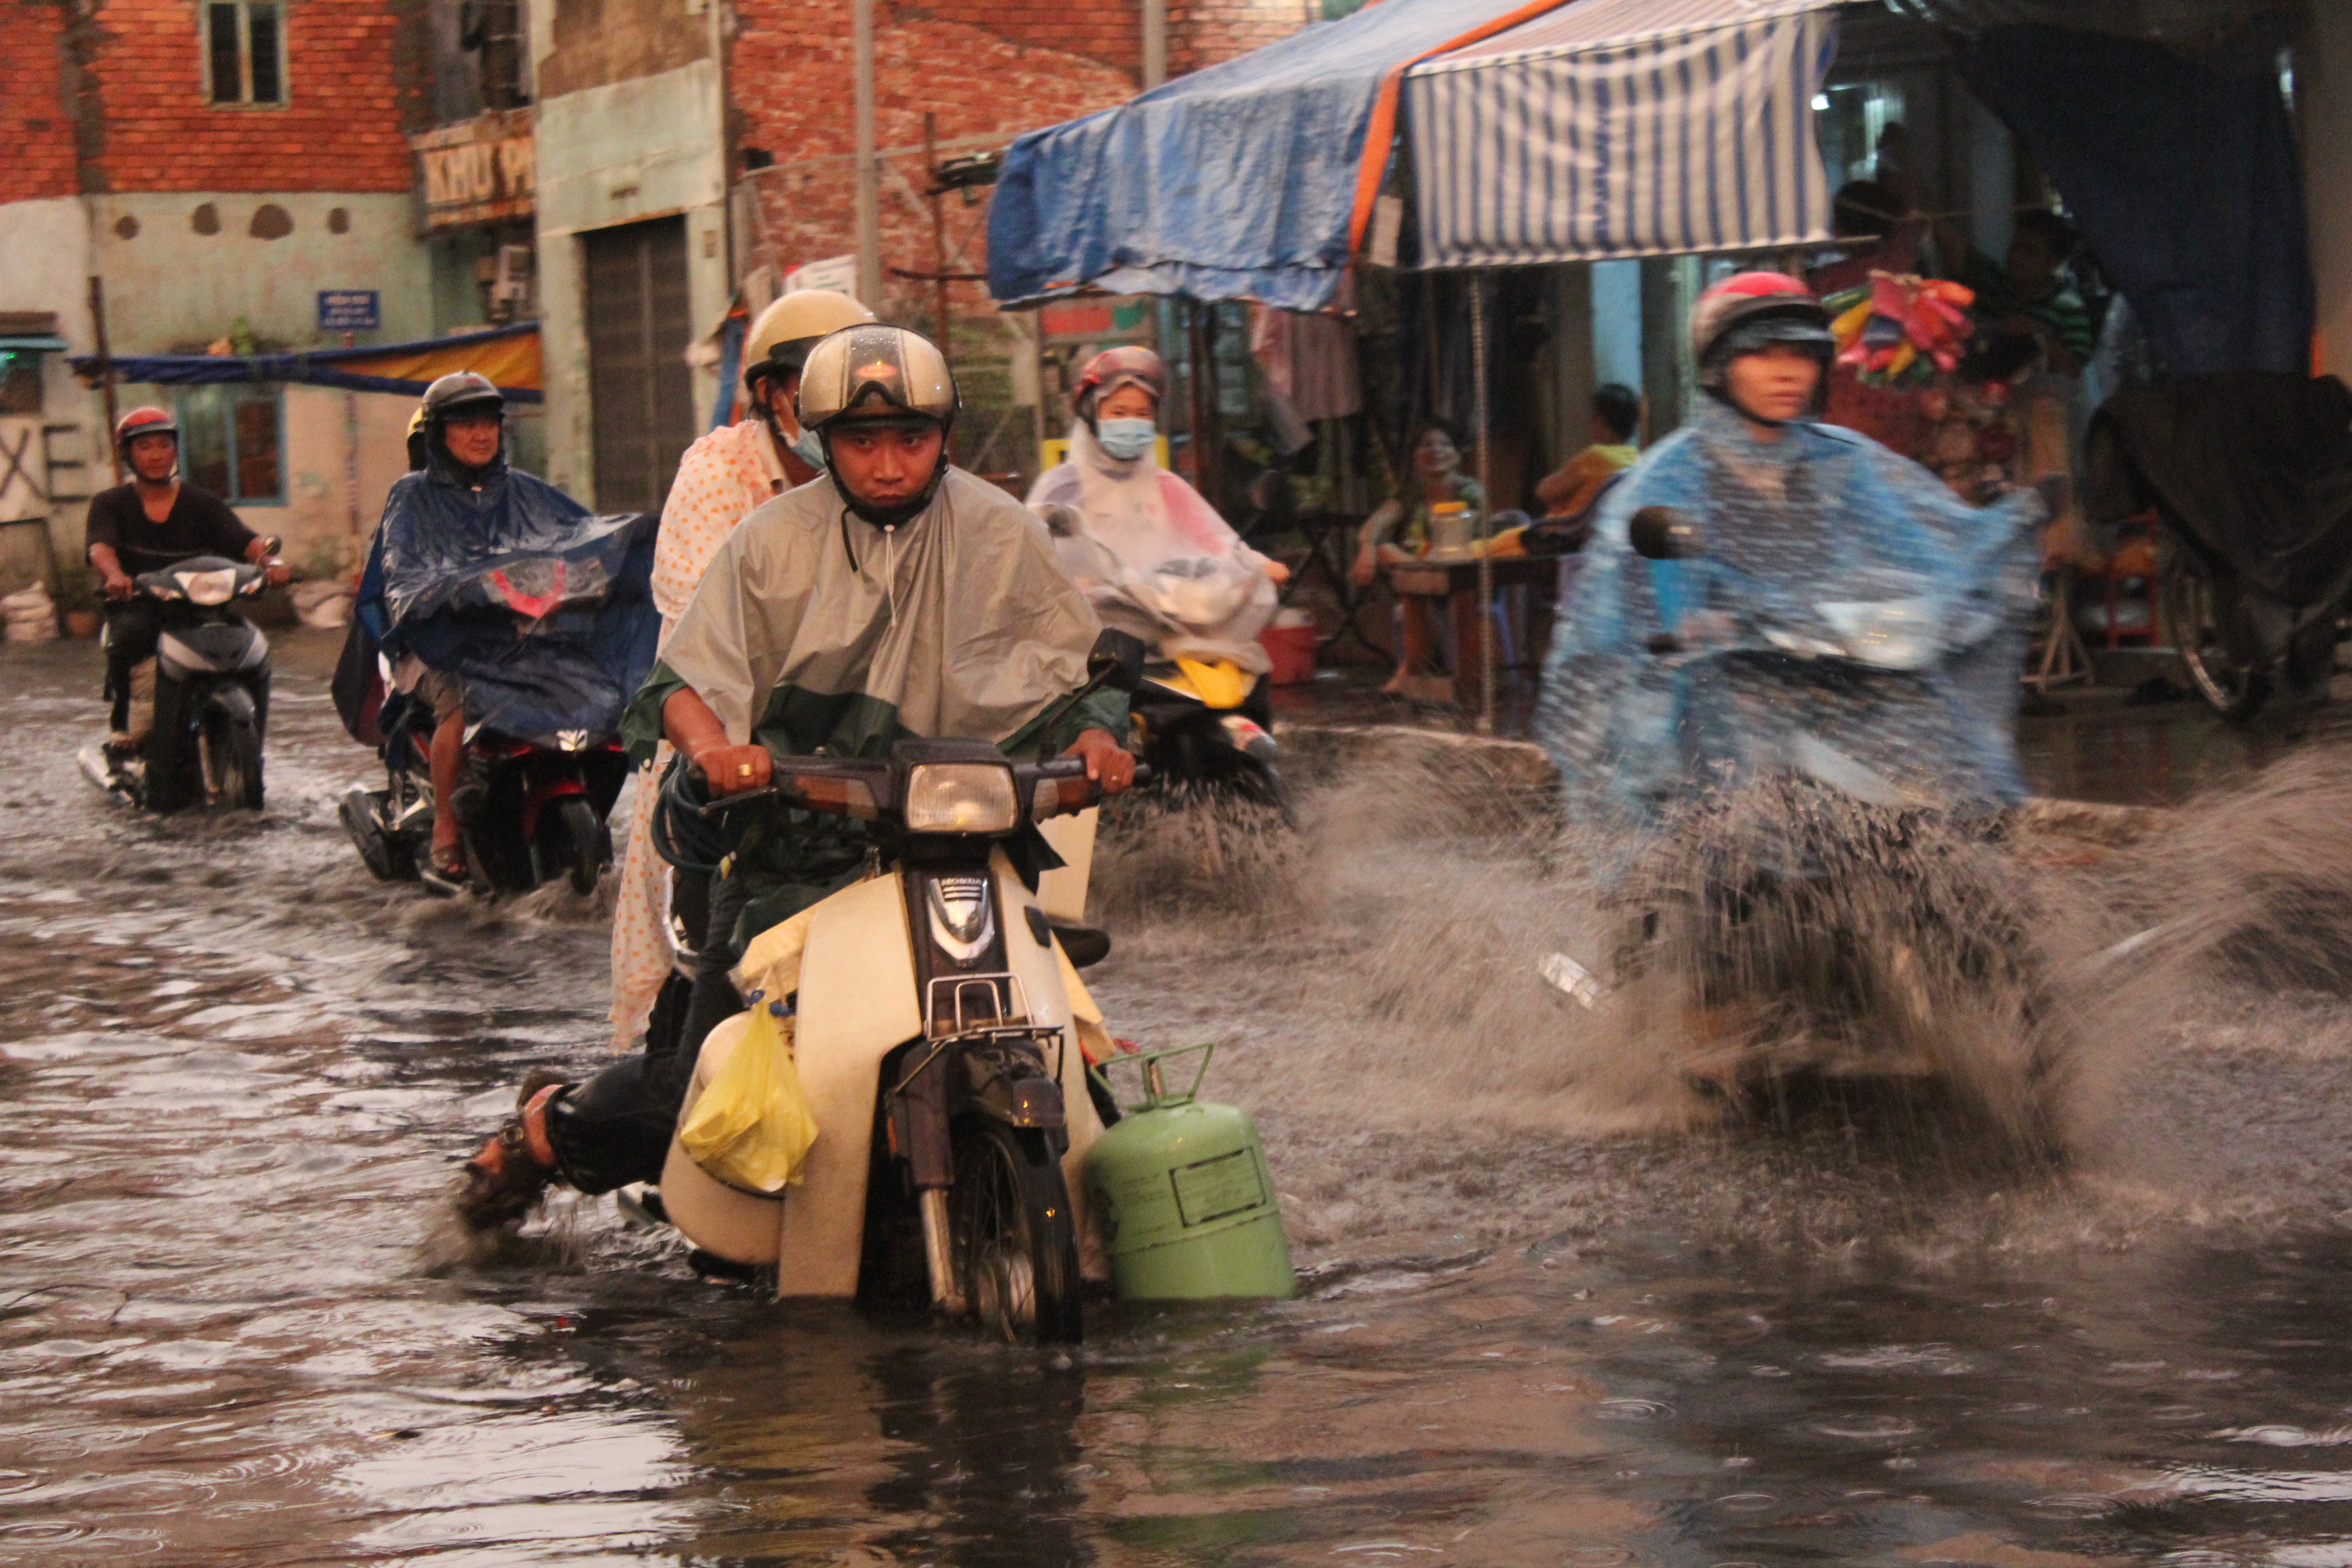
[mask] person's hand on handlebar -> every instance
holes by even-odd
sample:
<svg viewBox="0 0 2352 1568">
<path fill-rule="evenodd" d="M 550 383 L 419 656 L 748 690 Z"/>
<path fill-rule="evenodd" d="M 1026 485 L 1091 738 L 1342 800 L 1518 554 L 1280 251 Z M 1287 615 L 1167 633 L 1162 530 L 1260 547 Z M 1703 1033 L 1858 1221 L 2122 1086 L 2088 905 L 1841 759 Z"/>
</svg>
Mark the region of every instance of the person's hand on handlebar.
<svg viewBox="0 0 2352 1568">
<path fill-rule="evenodd" d="M 764 788 L 771 780 L 771 755 L 763 746 L 720 743 L 708 746 L 688 754 L 689 764 L 703 774 L 710 795 L 717 797 Z"/>
<path fill-rule="evenodd" d="M 137 591 L 134 579 L 126 574 L 117 570 L 104 574 L 103 592 L 108 598 L 126 601 L 131 598 Z"/>
<path fill-rule="evenodd" d="M 732 742 L 714 712 L 689 686 L 672 691 L 663 708 L 665 735 L 703 778 L 709 792 L 713 798 L 764 788 L 771 780 L 771 756 L 763 746 Z"/>
<path fill-rule="evenodd" d="M 1108 731 L 1097 728 L 1084 731 L 1062 755 L 1084 758 L 1087 765 L 1087 776 L 1099 784 L 1106 797 L 1122 794 L 1133 784 L 1137 760 L 1118 744 Z"/>
</svg>

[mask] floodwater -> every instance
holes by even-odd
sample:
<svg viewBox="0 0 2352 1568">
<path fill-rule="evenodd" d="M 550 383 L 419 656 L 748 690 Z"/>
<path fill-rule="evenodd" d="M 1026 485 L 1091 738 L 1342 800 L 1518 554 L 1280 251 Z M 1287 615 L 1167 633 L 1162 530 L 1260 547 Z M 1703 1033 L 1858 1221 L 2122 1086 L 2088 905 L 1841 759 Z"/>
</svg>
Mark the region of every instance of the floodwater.
<svg viewBox="0 0 2352 1568">
<path fill-rule="evenodd" d="M 331 640 L 282 637 L 267 812 L 255 819 L 152 821 L 110 806 L 75 776 L 70 753 L 100 722 L 88 645 L 0 654 L 0 1562 L 49 1564 L 543 1563 L 1360 1564 L 2352 1564 L 2351 1016 L 2330 990 L 2211 984 L 2172 997 L 2114 1075 L 2100 1136 L 2065 1170 L 1976 1164 L 1914 1109 L 1893 1127 L 1643 1129 L 1553 1095 L 1448 1097 L 1404 1058 L 1364 1071 L 1366 1028 L 1307 973 L 1360 973 L 1365 929 L 1148 929 L 1095 974 L 1115 1028 L 1155 1045 L 1221 1040 L 1209 1087 L 1259 1114 L 1307 1278 L 1295 1303 L 1097 1309 L 1079 1352 L 1020 1352 L 829 1305 L 774 1304 L 690 1279 L 676 1244 L 598 1204 L 567 1205 L 504 1262 L 436 1270 L 424 1247 L 455 1163 L 502 1111 L 526 1063 L 600 1058 L 604 930 L 596 908 L 544 898 L 484 912 L 372 884 L 333 822 L 333 793 L 366 770 L 324 700 Z"/>
</svg>

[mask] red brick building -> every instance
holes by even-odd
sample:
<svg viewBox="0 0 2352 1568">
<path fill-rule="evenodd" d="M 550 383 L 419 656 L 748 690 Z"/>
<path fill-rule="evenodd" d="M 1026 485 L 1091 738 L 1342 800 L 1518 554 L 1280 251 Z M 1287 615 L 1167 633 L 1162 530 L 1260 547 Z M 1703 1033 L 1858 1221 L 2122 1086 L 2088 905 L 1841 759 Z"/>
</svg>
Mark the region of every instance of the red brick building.
<svg viewBox="0 0 2352 1568">
<path fill-rule="evenodd" d="M 893 277 L 893 271 L 983 271 L 986 201 L 950 196 L 940 203 L 945 257 L 937 258 L 923 156 L 927 113 L 942 154 L 1001 146 L 1016 134 L 1118 104 L 1139 89 L 1140 7 L 1132 2 L 1087 9 L 1064 5 L 948 0 L 919 5 L 885 2 L 877 14 L 877 142 L 887 161 L 881 202 L 887 305 L 908 321 L 928 319 L 928 287 Z M 757 193 L 755 255 L 783 268 L 854 248 L 851 7 L 847 0 L 743 0 L 728 69 L 740 168 Z M 1168 8 L 1169 71 L 1183 75 L 1287 36 L 1311 18 L 1304 0 L 1180 0 Z M 985 289 L 962 282 L 952 287 L 959 310 L 985 309 Z"/>
</svg>

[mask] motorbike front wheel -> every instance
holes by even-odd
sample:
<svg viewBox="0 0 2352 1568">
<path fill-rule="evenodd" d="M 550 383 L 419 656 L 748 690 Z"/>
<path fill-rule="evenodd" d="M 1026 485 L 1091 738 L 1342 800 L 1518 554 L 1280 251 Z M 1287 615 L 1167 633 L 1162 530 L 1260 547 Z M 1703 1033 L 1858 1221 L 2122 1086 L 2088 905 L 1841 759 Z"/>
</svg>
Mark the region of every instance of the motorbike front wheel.
<svg viewBox="0 0 2352 1568">
<path fill-rule="evenodd" d="M 567 865 L 570 885 L 574 892 L 584 897 L 593 893 L 608 854 L 605 831 L 589 801 L 576 796 L 561 801 L 557 815 L 562 844 L 562 856 Z"/>
<path fill-rule="evenodd" d="M 200 752 L 205 795 L 212 805 L 232 809 L 260 810 L 263 805 L 262 740 L 250 718 L 216 710 L 207 712 L 203 721 Z"/>
<path fill-rule="evenodd" d="M 974 1117 L 959 1124 L 955 1131 L 954 1182 L 950 1199 L 950 1244 L 964 1298 L 985 1330 L 1016 1343 L 1076 1343 L 1082 1336 L 1079 1267 L 1075 1223 L 1060 1163 L 1043 1134 Z"/>
</svg>

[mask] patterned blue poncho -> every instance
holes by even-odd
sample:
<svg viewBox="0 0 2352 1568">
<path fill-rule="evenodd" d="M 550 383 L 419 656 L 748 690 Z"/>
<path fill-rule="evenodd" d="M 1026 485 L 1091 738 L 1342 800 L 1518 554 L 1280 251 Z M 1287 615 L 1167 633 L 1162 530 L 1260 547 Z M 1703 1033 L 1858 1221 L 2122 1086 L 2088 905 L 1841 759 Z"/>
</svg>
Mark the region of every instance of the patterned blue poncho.
<svg viewBox="0 0 2352 1568">
<path fill-rule="evenodd" d="M 2001 805 L 2024 794 L 2012 736 L 2020 676 L 2035 604 L 2039 501 L 2028 491 L 1979 510 L 1958 500 L 1926 469 L 1843 427 L 1801 423 L 1765 441 L 1734 411 L 1707 399 L 1691 426 L 1661 442 L 1607 495 L 1580 573 L 1561 611 L 1544 673 L 1536 734 L 1559 769 L 1570 817 L 1611 837 L 1628 856 L 1703 795 L 1781 774 L 1805 774 L 1872 804 Z M 1698 521 L 1706 542 L 1702 558 L 1659 563 L 1635 555 L 1628 542 L 1629 519 L 1648 506 L 1672 507 Z M 1669 635 L 1680 648 L 1654 653 L 1652 641 Z"/>
</svg>

